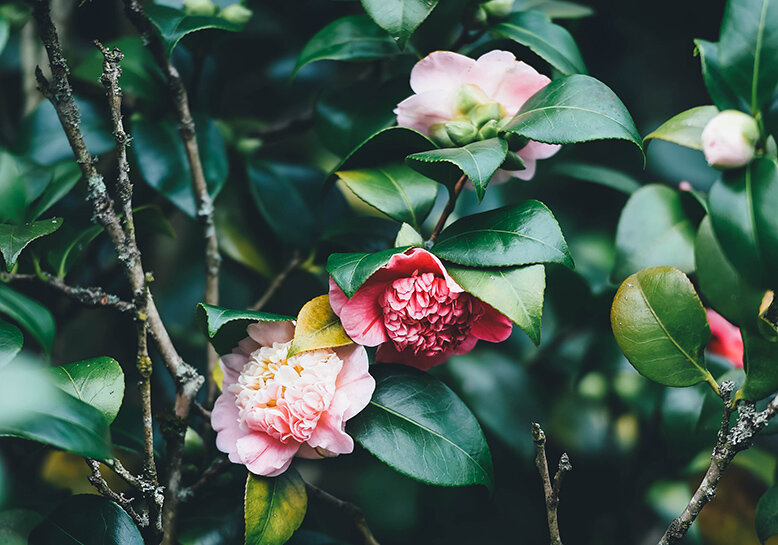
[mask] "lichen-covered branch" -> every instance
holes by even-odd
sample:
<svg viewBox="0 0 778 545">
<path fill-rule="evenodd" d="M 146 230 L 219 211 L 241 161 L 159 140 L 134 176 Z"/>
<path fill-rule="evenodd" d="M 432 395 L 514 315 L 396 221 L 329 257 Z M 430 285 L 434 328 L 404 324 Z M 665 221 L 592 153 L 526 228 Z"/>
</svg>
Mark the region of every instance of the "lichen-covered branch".
<svg viewBox="0 0 778 545">
<path fill-rule="evenodd" d="M 321 489 L 309 483 L 306 483 L 307 494 L 342 511 L 351 518 L 356 528 L 362 536 L 364 545 L 380 545 L 370 529 L 362 511 L 358 506 L 340 499 Z"/>
<path fill-rule="evenodd" d="M 94 459 L 86 458 L 85 460 L 92 472 L 89 478 L 90 482 L 100 494 L 110 499 L 122 507 L 133 520 L 138 527 L 143 528 L 147 527 L 149 523 L 148 515 L 144 514 L 139 514 L 134 508 L 132 504 L 133 498 L 125 497 L 122 493 L 118 493 L 111 489 L 103 477 L 100 470 L 100 462 Z"/>
<path fill-rule="evenodd" d="M 538 423 L 532 423 L 532 436 L 536 451 L 535 463 L 543 483 L 548 525 L 551 545 L 562 545 L 558 522 L 558 516 L 557 511 L 562 480 L 565 474 L 573 468 L 566 453 L 561 456 L 558 469 L 552 481 L 549 471 L 545 449 L 546 435 Z"/>
</svg>

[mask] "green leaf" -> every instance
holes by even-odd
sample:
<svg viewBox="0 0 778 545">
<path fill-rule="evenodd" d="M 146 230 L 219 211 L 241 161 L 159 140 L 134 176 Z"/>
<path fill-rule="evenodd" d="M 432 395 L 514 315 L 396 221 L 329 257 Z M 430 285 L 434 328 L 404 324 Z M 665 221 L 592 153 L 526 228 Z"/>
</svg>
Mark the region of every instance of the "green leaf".
<svg viewBox="0 0 778 545">
<path fill-rule="evenodd" d="M 754 520 L 757 536 L 763 544 L 771 537 L 778 534 L 778 485 L 774 485 L 765 492 L 760 498 L 755 511 Z"/>
<path fill-rule="evenodd" d="M 479 202 L 482 200 L 488 183 L 492 176 L 504 161 L 508 150 L 507 142 L 500 138 L 487 139 L 456 148 L 439 149 L 412 154 L 406 158 L 406 163 L 415 170 L 428 177 L 448 186 L 453 185 L 462 175 L 466 175 L 474 186 Z"/>
<path fill-rule="evenodd" d="M 445 269 L 459 285 L 466 291 L 495 308 L 509 318 L 525 332 L 536 346 L 540 344 L 542 310 L 545 286 L 545 270 L 543 265 L 538 264 L 525 267 L 521 267 L 481 270 L 448 265 Z"/>
<path fill-rule="evenodd" d="M 245 498 L 245 545 L 282 545 L 287 542 L 297 528 L 301 525 L 307 511 L 307 495 L 304 482 L 296 470 L 291 468 L 281 475 L 273 478 L 259 476 L 249 473 L 246 485 Z"/>
<path fill-rule="evenodd" d="M 304 66 L 315 61 L 326 60 L 353 61 L 365 61 L 394 56 L 400 54 L 400 50 L 394 40 L 378 26 L 367 15 L 345 16 L 329 24 L 312 37 L 304 47 L 296 63 L 293 76 Z"/>
<path fill-rule="evenodd" d="M 104 416 L 108 424 L 112 423 L 119 411 L 123 400 L 124 390 L 124 374 L 121 367 L 117 361 L 109 357 L 100 357 L 92 359 L 49 368 L 55 385 L 68 394 L 98 409 Z"/>
<path fill-rule="evenodd" d="M 13 291 L 10 287 L 0 284 L 0 315 L 6 315 L 16 322 L 39 342 L 46 353 L 50 352 L 54 340 L 55 324 L 51 312 L 41 304 L 23 295 Z"/>
<path fill-rule="evenodd" d="M 374 253 L 334 253 L 329 256 L 327 262 L 327 270 L 337 284 L 350 299 L 361 285 L 380 268 L 387 264 L 393 255 L 407 251 L 411 246 L 392 248 Z"/>
<path fill-rule="evenodd" d="M 689 386 L 705 381 L 715 384 L 715 380 L 705 367 L 704 350 L 710 337 L 710 330 L 705 311 L 689 279 L 679 270 L 667 266 L 645 269 L 627 278 L 616 293 L 611 312 L 611 324 L 617 343 L 629 361 L 644 376 L 661 384 L 678 387 Z"/>
<path fill-rule="evenodd" d="M 627 194 L 632 194 L 641 187 L 641 183 L 631 176 L 619 171 L 605 166 L 574 162 L 556 162 L 551 169 L 551 174 L 557 174 L 584 181 L 602 185 Z"/>
<path fill-rule="evenodd" d="M 302 307 L 297 317 L 294 337 L 286 357 L 291 357 L 299 353 L 312 350 L 342 346 L 353 343 L 342 326 L 340 320 L 331 308 L 328 295 L 322 295 L 311 300 Z"/>
<path fill-rule="evenodd" d="M 115 503 L 101 496 L 90 494 L 71 496 L 52 512 L 30 535 L 30 545 L 109 545 L 143 545 L 144 541 L 138 529 L 128 514 Z"/>
<path fill-rule="evenodd" d="M 27 220 L 32 221 L 36 220 L 51 207 L 58 202 L 72 190 L 81 179 L 82 175 L 77 163 L 71 160 L 67 162 L 58 164 L 46 169 L 48 176 L 48 182 L 43 192 L 35 201 L 27 212 Z"/>
<path fill-rule="evenodd" d="M 54 218 L 49 220 L 44 220 L 21 225 L 0 224 L 0 253 L 2 253 L 8 271 L 10 272 L 15 265 L 18 258 L 22 250 L 31 242 L 36 239 L 49 234 L 55 231 L 62 225 L 62 218 Z"/>
<path fill-rule="evenodd" d="M 19 362 L 20 355 L 13 364 L 0 369 L 0 436 L 10 436 L 35 441 L 83 456 L 103 460 L 112 459 L 112 454 L 107 421 L 97 409 L 63 392 L 52 384 L 49 373 L 30 362 Z"/>
<path fill-rule="evenodd" d="M 9 363 L 19 352 L 23 345 L 23 336 L 20 330 L 15 326 L 0 319 L 0 368 Z"/>
<path fill-rule="evenodd" d="M 714 309 L 735 325 L 753 329 L 756 323 L 763 292 L 751 286 L 736 270 L 724 254 L 712 229 L 710 217 L 706 216 L 700 224 L 695 244 L 695 257 L 697 280 L 702 293 Z"/>
<path fill-rule="evenodd" d="M 46 254 L 46 260 L 59 278 L 64 278 L 70 269 L 76 262 L 86 248 L 98 235 L 104 231 L 103 227 L 99 225 L 93 225 L 81 231 L 77 231 L 66 225 L 56 237 L 52 237 L 51 243 Z"/>
<path fill-rule="evenodd" d="M 246 329 L 250 324 L 262 321 L 290 321 L 295 319 L 294 317 L 260 312 L 241 310 L 232 310 L 203 303 L 199 303 L 196 312 L 197 322 L 204 334 L 209 338 L 212 345 L 220 355 L 228 353 L 237 346 L 239 341 L 248 336 Z"/>
<path fill-rule="evenodd" d="M 362 6 L 375 23 L 381 27 L 395 39 L 401 48 L 405 48 L 408 40 L 412 34 L 427 17 L 437 5 L 438 0 L 361 0 Z"/>
<path fill-rule="evenodd" d="M 778 273 L 778 197 L 778 165 L 773 159 L 757 158 L 745 168 L 725 173 L 722 180 L 717 181 L 711 189 L 709 196 L 710 214 L 714 233 L 730 263 L 751 283 L 758 288 L 772 288 Z"/>
<path fill-rule="evenodd" d="M 27 193 L 25 180 L 21 173 L 17 160 L 10 154 L 0 149 L 0 222 L 10 221 L 19 222 L 23 220 L 24 216 L 24 211 L 27 204 Z M 2 19 L 0 19 L 0 35 L 2 32 Z"/>
<path fill-rule="evenodd" d="M 462 265 L 474 267 L 508 267 L 536 263 L 555 262 L 573 268 L 573 261 L 559 226 L 551 211 L 543 204 L 533 199 L 520 204 L 463 217 L 444 229 L 431 251 L 442 259 Z"/>
<path fill-rule="evenodd" d="M 778 359 L 778 342 L 769 341 L 747 330 L 741 330 L 744 346 L 744 369 L 746 373 L 746 379 L 737 396 L 749 401 L 757 401 L 769 396 L 778 390 L 778 367 L 776 363 Z"/>
<path fill-rule="evenodd" d="M 495 25 L 490 31 L 497 36 L 507 38 L 527 47 L 563 74 L 586 74 L 587 70 L 577 45 L 571 34 L 563 27 L 552 23 L 548 15 L 535 11 L 525 11 L 511 14 L 506 20 Z"/>
<path fill-rule="evenodd" d="M 721 32 L 718 51 L 722 74 L 739 96 L 749 104 L 751 112 L 755 114 L 772 99 L 778 85 L 778 65 L 774 62 L 778 55 L 778 3 L 773 0 L 730 0 L 726 6 Z"/>
<path fill-rule="evenodd" d="M 237 32 L 243 30 L 244 24 L 232 22 L 219 16 L 188 15 L 182 10 L 159 4 L 149 4 L 144 6 L 145 13 L 158 30 L 166 49 L 168 58 L 180 40 L 188 34 L 205 29 L 216 29 Z"/>
<path fill-rule="evenodd" d="M 169 120 L 158 120 L 136 116 L 133 120 L 133 137 L 131 149 L 135 155 L 137 166 L 146 182 L 191 218 L 197 218 L 197 207 L 191 181 L 189 165 L 185 149 L 176 123 Z M 213 199 L 221 191 L 228 174 L 228 164 L 224 140 L 216 124 L 209 118 L 195 116 L 197 131 L 197 140 L 209 194 Z"/>
<path fill-rule="evenodd" d="M 338 171 L 337 175 L 354 194 L 366 203 L 380 211 L 396 221 L 408 223 L 418 230 L 434 204 L 439 186 L 432 180 L 405 165 L 401 164 L 389 164 L 367 169 Z"/>
<path fill-rule="evenodd" d="M 397 234 L 394 246 L 397 247 L 424 247 L 424 240 L 421 234 L 408 224 L 407 223 L 403 223 Z"/>
<path fill-rule="evenodd" d="M 699 39 L 694 41 L 696 48 L 696 52 L 700 56 L 702 72 L 706 87 L 710 96 L 714 103 L 720 110 L 737 109 L 747 111 L 748 107 L 746 102 L 738 96 L 729 83 L 724 79 L 719 61 L 719 44 Z"/>
<path fill-rule="evenodd" d="M 561 0 L 517 0 L 514 4 L 514 10 L 519 9 L 523 11 L 532 9 L 544 13 L 553 19 L 558 18 L 569 18 L 573 19 L 587 17 L 593 14 L 594 10 L 590 7 L 572 2 Z"/>
<path fill-rule="evenodd" d="M 348 430 L 363 447 L 396 470 L 410 477 L 430 484 L 452 486 L 482 484 L 491 489 L 493 482 L 493 472 L 490 452 L 478 422 L 463 402 L 444 384 L 430 375 L 406 366 L 382 364 L 370 369 L 376 380 L 376 388 L 370 404 L 348 423 Z"/>
<path fill-rule="evenodd" d="M 1 55 L 8 41 L 10 34 L 10 23 L 4 18 L 0 17 L 0 53 Z"/>
<path fill-rule="evenodd" d="M 661 265 L 669 265 L 688 273 L 694 272 L 694 242 L 697 226 L 705 212 L 694 198 L 685 192 L 680 192 L 660 184 L 650 184 L 633 193 L 622 210 L 616 232 L 616 245 L 617 253 L 612 278 L 619 281 L 644 268 Z"/>
<path fill-rule="evenodd" d="M 506 127 L 506 132 L 526 137 L 539 142 L 565 144 L 606 139 L 622 139 L 633 143 L 642 151 L 640 136 L 627 109 L 615 94 L 606 85 L 592 77 L 584 75 L 571 75 L 555 79 L 531 97 L 522 107 Z"/>
<path fill-rule="evenodd" d="M 680 113 L 670 119 L 644 138 L 644 146 L 650 139 L 659 139 L 697 150 L 702 150 L 702 144 L 701 139 L 703 130 L 709 121 L 719 113 L 719 109 L 715 106 L 699 106 Z"/>
</svg>

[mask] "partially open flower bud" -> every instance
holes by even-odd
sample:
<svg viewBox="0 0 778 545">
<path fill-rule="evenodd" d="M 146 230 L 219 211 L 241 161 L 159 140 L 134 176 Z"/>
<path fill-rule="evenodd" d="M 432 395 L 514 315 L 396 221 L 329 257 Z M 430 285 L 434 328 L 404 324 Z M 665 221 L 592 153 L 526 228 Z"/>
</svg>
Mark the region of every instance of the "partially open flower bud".
<svg viewBox="0 0 778 545">
<path fill-rule="evenodd" d="M 485 103 L 489 102 L 489 97 L 478 86 L 470 84 L 464 84 L 457 89 L 457 109 L 461 114 L 466 114 L 476 107 Z"/>
<path fill-rule="evenodd" d="M 490 0 L 480 5 L 487 13 L 489 15 L 493 17 L 500 18 L 504 17 L 511 13 L 514 4 L 514 0 Z"/>
<path fill-rule="evenodd" d="M 458 146 L 464 146 L 474 141 L 478 136 L 478 129 L 473 124 L 468 121 L 462 121 L 456 120 L 445 123 L 445 128 L 450 139 Z"/>
<path fill-rule="evenodd" d="M 456 146 L 447 133 L 445 123 L 435 123 L 429 127 L 429 136 L 438 146 L 445 148 L 456 147 Z"/>
<path fill-rule="evenodd" d="M 220 13 L 221 17 L 231 22 L 239 24 L 244 24 L 248 22 L 253 15 L 253 11 L 240 4 L 233 4 L 223 9 Z"/>
<path fill-rule="evenodd" d="M 721 170 L 740 167 L 749 163 L 754 156 L 755 146 L 759 138 L 759 129 L 755 119 L 749 115 L 735 110 L 726 110 L 715 116 L 705 127 L 702 133 L 702 146 L 705 157 L 709 165 Z"/>
<path fill-rule="evenodd" d="M 491 102 L 474 107 L 467 116 L 474 125 L 481 127 L 490 120 L 498 121 L 503 119 L 507 115 L 505 110 L 499 103 Z"/>
<path fill-rule="evenodd" d="M 210 0 L 184 0 L 183 5 L 184 11 L 189 15 L 211 16 L 215 14 L 217 9 L 216 5 Z"/>
</svg>

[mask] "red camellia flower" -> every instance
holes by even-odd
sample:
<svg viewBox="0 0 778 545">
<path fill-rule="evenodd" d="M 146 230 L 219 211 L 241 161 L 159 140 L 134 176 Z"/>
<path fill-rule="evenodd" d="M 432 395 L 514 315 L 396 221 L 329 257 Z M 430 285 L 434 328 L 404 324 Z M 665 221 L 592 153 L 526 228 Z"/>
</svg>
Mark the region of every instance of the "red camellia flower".
<svg viewBox="0 0 778 545">
<path fill-rule="evenodd" d="M 711 338 L 708 345 L 708 349 L 711 353 L 722 356 L 728 359 L 738 368 L 743 368 L 744 347 L 742 337 L 740 330 L 715 311 L 711 309 L 706 309 L 708 319 L 711 331 Z"/>
<path fill-rule="evenodd" d="M 438 258 L 424 249 L 414 248 L 402 254 L 395 254 L 388 263 L 373 274 L 349 299 L 331 277 L 329 295 L 332 308 L 339 316 L 346 331 L 355 342 L 367 346 L 378 346 L 377 361 L 406 364 L 424 370 L 441 363 L 454 354 L 462 354 L 470 351 L 479 339 L 495 342 L 503 341 L 511 334 L 512 322 L 492 307 L 466 292 L 451 278 Z"/>
</svg>

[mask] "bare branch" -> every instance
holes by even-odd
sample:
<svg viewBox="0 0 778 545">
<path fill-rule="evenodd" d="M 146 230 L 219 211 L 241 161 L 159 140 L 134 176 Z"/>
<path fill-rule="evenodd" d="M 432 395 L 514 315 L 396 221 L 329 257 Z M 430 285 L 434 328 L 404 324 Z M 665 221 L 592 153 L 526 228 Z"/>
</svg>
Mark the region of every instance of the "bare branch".
<svg viewBox="0 0 778 545">
<path fill-rule="evenodd" d="M 444 210 L 431 235 L 429 241 L 434 243 L 440 233 L 445 225 L 447 219 L 454 210 L 457 200 L 468 179 L 466 175 L 463 174 L 450 191 L 449 199 Z"/>
<path fill-rule="evenodd" d="M 90 483 L 96 488 L 99 493 L 115 502 L 125 510 L 139 528 L 146 528 L 149 524 L 148 514 L 139 514 L 132 505 L 133 499 L 125 497 L 124 494 L 113 491 L 102 476 L 100 470 L 100 462 L 89 458 L 85 458 L 86 463 L 90 467 L 92 474 L 89 478 Z"/>
<path fill-rule="evenodd" d="M 365 545 L 380 545 L 372 533 L 360 508 L 353 504 L 342 500 L 315 486 L 306 482 L 306 489 L 309 495 L 342 511 L 351 518 L 356 528 L 362 536 Z"/>
<path fill-rule="evenodd" d="M 532 436 L 536 451 L 535 463 L 543 483 L 544 494 L 551 545 L 562 545 L 562 542 L 558 525 L 558 518 L 557 511 L 562 480 L 566 472 L 572 470 L 572 466 L 566 453 L 561 456 L 558 470 L 552 482 L 549 472 L 545 449 L 546 437 L 544 432 L 538 423 L 532 423 Z"/>
<path fill-rule="evenodd" d="M 181 501 L 186 502 L 191 500 L 203 489 L 226 471 L 231 465 L 228 459 L 222 456 L 215 458 L 203 473 L 199 480 L 187 488 L 182 489 L 180 493 Z"/>
<path fill-rule="evenodd" d="M 302 258 L 299 251 L 295 251 L 291 259 L 280 273 L 276 276 L 263 294 L 257 302 L 249 308 L 249 310 L 258 311 L 264 307 L 283 284 L 289 274 L 297 268 L 302 262 Z"/>
</svg>

